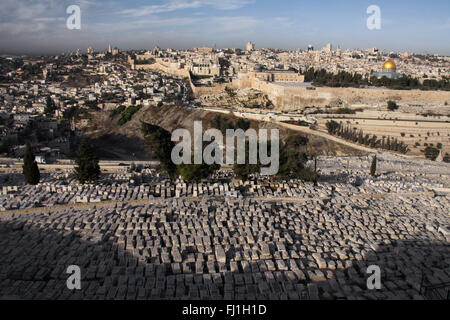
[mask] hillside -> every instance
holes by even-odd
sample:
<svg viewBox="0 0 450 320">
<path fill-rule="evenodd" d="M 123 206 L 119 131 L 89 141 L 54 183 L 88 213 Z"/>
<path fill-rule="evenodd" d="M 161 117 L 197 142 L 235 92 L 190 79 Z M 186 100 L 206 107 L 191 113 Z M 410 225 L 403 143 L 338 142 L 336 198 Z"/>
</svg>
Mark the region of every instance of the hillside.
<svg viewBox="0 0 450 320">
<path fill-rule="evenodd" d="M 108 112 L 92 112 L 90 122 L 84 133 L 92 142 L 100 159 L 107 160 L 127 160 L 131 161 L 136 160 L 150 160 L 150 157 L 144 146 L 143 136 L 141 132 L 141 122 L 148 122 L 162 127 L 171 132 L 179 128 L 185 128 L 193 132 L 194 121 L 202 121 L 204 130 L 210 128 L 210 123 L 218 113 L 211 112 L 198 109 L 194 110 L 169 106 L 165 106 L 160 108 L 152 107 L 146 107 L 142 109 L 133 116 L 132 120 L 120 127 L 117 123 L 119 116 L 111 120 Z M 305 151 L 317 153 L 319 155 L 337 155 L 341 156 L 348 155 L 362 155 L 363 153 L 350 147 L 317 136 L 307 135 L 310 141 Z M 297 132 L 277 126 L 266 122 L 255 121 L 251 121 L 251 128 L 271 129 L 276 128 L 280 130 L 280 137 L 283 139 Z M 219 114 L 219 115 L 236 123 L 237 119 L 233 116 Z"/>
</svg>

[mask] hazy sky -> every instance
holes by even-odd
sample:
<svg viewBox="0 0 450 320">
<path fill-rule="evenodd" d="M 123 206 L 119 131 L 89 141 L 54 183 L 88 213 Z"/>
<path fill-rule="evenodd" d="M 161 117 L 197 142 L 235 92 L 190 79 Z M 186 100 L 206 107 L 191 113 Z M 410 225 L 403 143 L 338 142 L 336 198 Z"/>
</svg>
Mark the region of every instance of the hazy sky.
<svg viewBox="0 0 450 320">
<path fill-rule="evenodd" d="M 135 0 L 127 1 L 103 0 L 0 0 L 0 53 L 57 53 L 78 48 L 85 50 L 89 45 L 98 50 L 105 50 L 109 43 L 123 49 L 145 49 L 154 47 L 189 48 L 198 46 L 237 47 L 244 48 L 248 41 L 256 42 L 257 48 L 268 47 L 290 49 L 305 48 L 309 43 L 320 49 L 330 42 L 343 48 L 368 48 L 375 47 L 387 51 L 404 51 L 437 53 L 450 55 L 450 0 L 392 0 L 388 1 L 380 0 L 175 0 Z M 67 15 L 66 10 L 69 5 L 79 5 L 81 9 L 81 30 L 68 30 L 66 26 Z M 369 15 L 365 12 L 370 5 L 378 5 L 381 9 L 382 29 L 370 31 L 365 25 Z"/>
</svg>

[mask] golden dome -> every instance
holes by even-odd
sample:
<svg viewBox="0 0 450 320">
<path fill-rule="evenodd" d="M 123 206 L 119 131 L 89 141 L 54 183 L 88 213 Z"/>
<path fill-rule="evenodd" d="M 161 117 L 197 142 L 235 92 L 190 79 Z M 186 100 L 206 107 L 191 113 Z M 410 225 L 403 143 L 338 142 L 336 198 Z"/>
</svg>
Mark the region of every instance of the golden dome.
<svg viewBox="0 0 450 320">
<path fill-rule="evenodd" d="M 389 60 L 385 62 L 383 66 L 383 69 L 395 69 L 397 68 L 395 62 L 393 60 Z"/>
</svg>

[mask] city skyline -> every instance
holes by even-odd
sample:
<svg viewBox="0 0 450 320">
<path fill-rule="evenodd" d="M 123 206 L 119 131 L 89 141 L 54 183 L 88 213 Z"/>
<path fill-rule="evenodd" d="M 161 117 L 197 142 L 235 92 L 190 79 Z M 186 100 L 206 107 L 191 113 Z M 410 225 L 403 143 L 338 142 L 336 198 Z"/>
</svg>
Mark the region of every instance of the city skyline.
<svg viewBox="0 0 450 320">
<path fill-rule="evenodd" d="M 289 309 L 282 303 L 301 306 L 309 300 L 448 300 L 450 293 L 450 60 L 448 34 L 448 4 L 373 1 L 323 1 L 320 5 L 299 0 L 278 2 L 261 0 L 162 0 L 122 2 L 109 0 L 1 0 L 0 13 L 0 300 L 107 300 L 172 301 L 176 304 L 160 307 L 168 319 L 203 317 L 222 318 L 271 317 Z"/>
<path fill-rule="evenodd" d="M 204 46 L 223 48 L 230 47 L 244 48 L 248 41 L 255 42 L 257 48 L 305 49 L 309 43 L 319 50 L 330 42 L 345 49 L 360 49 L 376 47 L 384 51 L 408 51 L 418 53 L 425 52 L 450 55 L 450 44 L 449 39 L 450 19 L 447 14 L 450 10 L 450 4 L 445 1 L 433 1 L 429 3 L 399 1 L 392 3 L 385 1 L 347 1 L 336 4 L 331 1 L 322 1 L 318 3 L 281 1 L 249 0 L 228 0 L 222 1 L 206 0 L 132 1 L 128 2 L 92 0 L 70 1 L 60 1 L 6 0 L 1 3 L 1 15 L 0 54 L 52 54 L 90 47 L 102 50 L 110 43 L 125 50 L 150 48 L 156 45 L 180 49 Z M 69 30 L 65 24 L 69 15 L 65 12 L 69 5 L 78 5 L 81 9 L 81 30 Z M 366 25 L 369 15 L 366 11 L 370 5 L 378 5 L 381 10 L 382 30 L 369 30 Z"/>
</svg>

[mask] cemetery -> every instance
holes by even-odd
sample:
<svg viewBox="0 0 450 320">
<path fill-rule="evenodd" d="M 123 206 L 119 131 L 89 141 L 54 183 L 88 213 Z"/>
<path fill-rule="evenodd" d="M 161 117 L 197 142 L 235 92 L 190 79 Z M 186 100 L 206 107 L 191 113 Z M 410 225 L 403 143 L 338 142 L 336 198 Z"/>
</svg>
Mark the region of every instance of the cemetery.
<svg viewBox="0 0 450 320">
<path fill-rule="evenodd" d="M 0 225 L 0 298 L 39 299 L 223 300 L 388 299 L 424 299 L 422 288 L 424 280 L 434 284 L 450 282 L 450 250 L 449 187 L 450 165 L 422 160 L 408 160 L 388 154 L 380 154 L 376 177 L 369 174 L 371 156 L 350 158 L 320 157 L 318 166 L 321 177 L 317 185 L 295 180 L 280 180 L 257 177 L 245 182 L 235 179 L 229 171 L 221 171 L 209 182 L 191 184 L 178 181 L 173 184 L 152 169 L 135 172 L 125 171 L 104 175 L 96 185 L 79 185 L 69 171 L 46 173 L 37 186 L 24 186 L 18 176 L 2 174 Z M 367 289 L 367 266 L 378 265 L 382 272 L 382 290 Z M 81 268 L 81 290 L 69 290 L 66 285 L 67 269 L 71 264 Z"/>
</svg>

